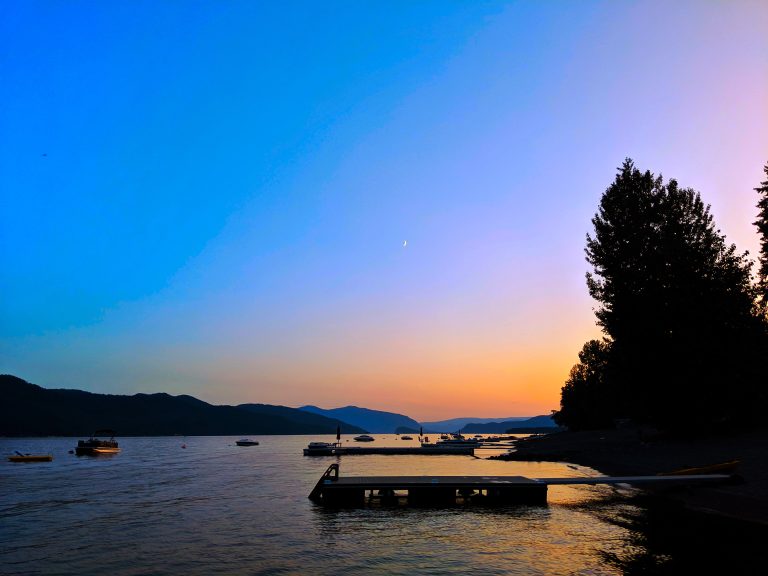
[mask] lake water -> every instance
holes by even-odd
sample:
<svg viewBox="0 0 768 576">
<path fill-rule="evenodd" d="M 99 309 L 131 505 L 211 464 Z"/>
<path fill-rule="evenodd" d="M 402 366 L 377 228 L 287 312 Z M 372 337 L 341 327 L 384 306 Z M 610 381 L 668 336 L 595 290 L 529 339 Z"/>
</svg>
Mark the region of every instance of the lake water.
<svg viewBox="0 0 768 576">
<path fill-rule="evenodd" d="M 518 475 L 540 477 L 595 475 L 596 471 L 564 464 L 488 461 L 492 451 L 476 451 L 480 458 L 465 456 L 379 456 L 303 457 L 302 450 L 310 440 L 333 441 L 333 436 L 262 436 L 258 447 L 236 447 L 233 437 L 118 438 L 123 452 L 113 457 L 79 457 L 69 454 L 77 438 L 0 439 L 0 573 L 5 574 L 117 575 L 304 574 L 542 574 L 618 574 L 622 571 L 605 558 L 636 552 L 636 535 L 612 521 L 633 505 L 614 497 L 617 488 L 601 486 L 550 487 L 548 505 L 489 508 L 460 506 L 444 509 L 376 508 L 330 510 L 311 503 L 306 496 L 330 463 L 340 462 L 341 475 Z M 54 454 L 54 462 L 21 464 L 6 461 L 13 451 Z M 376 445 L 406 445 L 410 442 L 376 434 Z"/>
</svg>

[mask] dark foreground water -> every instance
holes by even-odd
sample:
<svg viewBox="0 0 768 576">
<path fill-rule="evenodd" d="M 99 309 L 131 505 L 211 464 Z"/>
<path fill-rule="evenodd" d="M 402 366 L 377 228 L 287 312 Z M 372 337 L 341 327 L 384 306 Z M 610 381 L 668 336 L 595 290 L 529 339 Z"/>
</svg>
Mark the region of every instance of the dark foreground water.
<svg viewBox="0 0 768 576">
<path fill-rule="evenodd" d="M 303 457 L 301 450 L 311 440 L 333 441 L 331 437 L 259 436 L 260 446 L 238 448 L 231 437 L 118 438 L 123 452 L 113 457 L 78 457 L 67 453 L 76 445 L 76 438 L 0 439 L 0 574 L 155 574 L 207 575 L 212 574 L 530 574 L 622 574 L 619 559 L 644 555 L 636 533 L 614 520 L 637 511 L 611 487 L 550 487 L 548 507 L 521 506 L 496 509 L 459 507 L 447 509 L 374 508 L 329 511 L 310 502 L 306 497 L 329 463 L 340 461 L 342 475 L 522 475 L 532 477 L 594 475 L 594 470 L 563 464 L 492 461 L 485 459 L 492 452 L 480 451 L 481 456 L 383 456 Z M 53 453 L 53 463 L 13 464 L 5 457 L 17 449 L 29 453 Z M 376 435 L 376 445 L 407 444 L 393 436 Z"/>
</svg>

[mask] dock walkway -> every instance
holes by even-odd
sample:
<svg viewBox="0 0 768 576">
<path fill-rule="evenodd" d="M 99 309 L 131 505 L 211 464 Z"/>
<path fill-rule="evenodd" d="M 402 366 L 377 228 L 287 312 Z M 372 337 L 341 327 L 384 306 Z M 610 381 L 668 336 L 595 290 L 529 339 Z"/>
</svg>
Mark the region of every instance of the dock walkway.
<svg viewBox="0 0 768 576">
<path fill-rule="evenodd" d="M 410 455 L 414 454 L 419 455 L 474 455 L 475 447 L 471 446 L 449 446 L 431 447 L 416 447 L 410 446 L 398 447 L 344 446 L 331 446 L 319 448 L 304 448 L 302 453 L 306 456 L 328 456 L 332 455 L 336 456 L 349 455 Z"/>
<path fill-rule="evenodd" d="M 665 476 L 587 477 L 559 478 L 528 478 L 520 476 L 421 476 L 339 477 L 339 464 L 332 464 L 319 480 L 308 497 L 315 502 L 326 505 L 345 506 L 363 505 L 366 501 L 366 493 L 370 493 L 369 499 L 377 499 L 383 503 L 398 503 L 402 495 L 397 492 L 405 492 L 406 503 L 414 505 L 448 505 L 457 503 L 457 497 L 466 502 L 478 502 L 490 504 L 524 504 L 545 505 L 547 501 L 547 490 L 549 485 L 604 484 L 680 484 L 723 483 L 731 480 L 733 476 L 721 474 Z"/>
</svg>

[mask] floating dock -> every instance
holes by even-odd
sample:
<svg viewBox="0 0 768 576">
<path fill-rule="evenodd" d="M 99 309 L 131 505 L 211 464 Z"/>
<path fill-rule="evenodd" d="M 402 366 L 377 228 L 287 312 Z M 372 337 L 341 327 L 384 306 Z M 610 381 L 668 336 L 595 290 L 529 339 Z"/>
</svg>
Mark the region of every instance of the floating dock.
<svg viewBox="0 0 768 576">
<path fill-rule="evenodd" d="M 319 448 L 304 448 L 302 453 L 306 456 L 322 456 L 363 455 L 474 455 L 475 446 L 456 446 L 446 445 L 448 446 L 430 447 L 415 447 L 411 446 L 397 447 L 345 446 L 331 446 Z"/>
<path fill-rule="evenodd" d="M 370 477 L 339 477 L 339 464 L 332 464 L 321 477 L 310 494 L 309 499 L 320 504 L 332 506 L 360 506 L 368 502 L 377 501 L 383 504 L 399 504 L 404 497 L 406 504 L 420 506 L 440 506 L 456 504 L 460 500 L 466 503 L 546 505 L 547 491 L 549 485 L 602 484 L 677 484 L 724 483 L 732 480 L 732 476 L 725 474 L 661 476 L 543 478 L 528 478 L 520 476 L 392 476 Z"/>
</svg>

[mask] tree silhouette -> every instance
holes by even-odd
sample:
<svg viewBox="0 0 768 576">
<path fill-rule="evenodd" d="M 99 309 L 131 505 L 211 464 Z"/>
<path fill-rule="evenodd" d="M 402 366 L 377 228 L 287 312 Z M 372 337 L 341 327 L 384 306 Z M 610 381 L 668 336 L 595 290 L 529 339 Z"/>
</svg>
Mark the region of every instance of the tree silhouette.
<svg viewBox="0 0 768 576">
<path fill-rule="evenodd" d="M 602 197 L 597 214 L 593 217 L 594 235 L 587 235 L 586 258 L 595 271 L 586 275 L 590 295 L 598 302 L 597 322 L 607 337 L 601 384 L 605 396 L 600 404 L 607 416 L 650 420 L 667 427 L 699 422 L 716 422 L 735 418 L 749 410 L 764 377 L 761 356 L 765 339 L 765 326 L 756 313 L 754 288 L 751 282 L 750 261 L 716 229 L 709 209 L 694 190 L 681 188 L 674 179 L 665 184 L 661 176 L 639 171 L 628 158 Z M 561 413 L 569 415 L 572 399 L 581 397 L 574 390 L 595 388 L 594 379 L 583 377 L 577 364 L 563 390 Z"/>
<path fill-rule="evenodd" d="M 589 340 L 583 347 L 579 355 L 579 363 L 573 366 L 562 390 L 561 409 L 553 414 L 553 418 L 558 425 L 565 426 L 572 430 L 601 428 L 612 425 L 613 404 L 612 391 L 607 382 L 608 378 L 607 374 L 610 349 L 610 341 Z"/>
<path fill-rule="evenodd" d="M 762 182 L 760 187 L 754 188 L 760 196 L 757 206 L 759 210 L 758 219 L 754 223 L 761 237 L 761 243 L 758 274 L 758 290 L 761 298 L 761 302 L 764 309 L 768 308 L 768 162 L 763 169 L 766 175 L 766 180 Z"/>
</svg>

